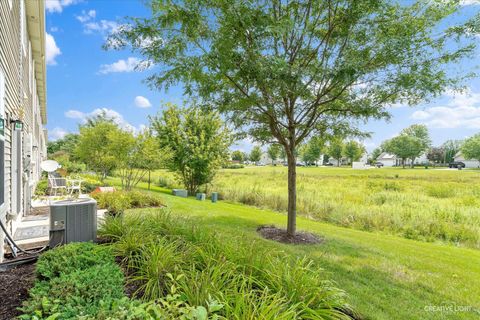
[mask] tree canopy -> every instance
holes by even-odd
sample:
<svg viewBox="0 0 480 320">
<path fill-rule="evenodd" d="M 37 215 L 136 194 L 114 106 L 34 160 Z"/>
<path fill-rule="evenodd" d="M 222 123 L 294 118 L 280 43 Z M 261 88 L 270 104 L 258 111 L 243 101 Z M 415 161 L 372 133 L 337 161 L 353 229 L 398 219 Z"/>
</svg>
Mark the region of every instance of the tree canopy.
<svg viewBox="0 0 480 320">
<path fill-rule="evenodd" d="M 465 159 L 473 159 L 480 160 L 480 134 L 477 134 L 467 139 L 466 139 L 461 147 L 461 151 Z"/>
<path fill-rule="evenodd" d="M 414 104 L 440 94 L 447 88 L 456 88 L 467 73 L 445 73 L 445 65 L 456 63 L 475 52 L 475 37 L 478 31 L 474 21 L 452 26 L 443 24 L 444 20 L 455 13 L 460 1 L 450 0 L 418 1 L 406 4 L 395 1 L 365 0 L 349 0 L 337 1 L 321 0 L 297 1 L 187 0 L 176 2 L 165 0 L 154 0 L 150 2 L 151 17 L 132 19 L 109 38 L 105 47 L 120 49 L 129 47 L 143 55 L 147 64 L 161 64 L 157 72 L 146 78 L 149 84 L 162 90 L 181 82 L 187 94 L 209 102 L 209 106 L 223 113 L 235 126 L 261 143 L 279 143 L 285 148 L 288 164 L 288 234 L 293 237 L 296 227 L 296 149 L 307 137 L 332 131 L 339 125 L 355 126 L 356 122 L 372 118 L 389 118 L 388 106 L 397 102 Z"/>
<path fill-rule="evenodd" d="M 255 163 L 259 162 L 261 158 L 263 152 L 262 151 L 260 147 L 261 146 L 254 146 L 251 151 L 249 155 L 249 160 Z"/>
<path fill-rule="evenodd" d="M 442 145 L 442 147 L 445 151 L 445 162 L 448 163 L 453 162 L 454 160 L 455 155 L 459 152 L 464 141 L 460 140 L 446 140 Z"/>
<path fill-rule="evenodd" d="M 222 164 L 228 160 L 229 156 L 228 150 L 232 142 L 231 134 L 217 112 L 205 111 L 196 106 L 180 108 L 173 105 L 168 105 L 165 111 L 158 115 L 150 118 L 151 128 L 155 133 L 161 147 L 169 150 L 170 156 L 166 164 L 169 169 L 176 173 L 178 178 L 184 185 L 190 194 L 194 194 L 202 186 L 210 182 Z"/>
<path fill-rule="evenodd" d="M 245 160 L 243 151 L 238 150 L 236 150 L 232 152 L 231 156 L 232 160 L 241 162 L 241 163 Z"/>
<path fill-rule="evenodd" d="M 280 152 L 280 146 L 277 144 L 272 144 L 268 147 L 267 152 L 267 153 L 272 162 L 272 164 L 278 159 Z"/>
<path fill-rule="evenodd" d="M 341 160 L 343 155 L 343 151 L 344 145 L 343 141 L 339 139 L 334 139 L 336 140 L 331 141 L 329 146 L 328 151 L 329 156 L 337 160 L 337 166 L 340 166 Z"/>
<path fill-rule="evenodd" d="M 360 159 L 365 152 L 365 150 L 364 146 L 357 142 L 358 141 L 351 140 L 346 143 L 345 144 L 343 148 L 343 154 L 349 161 L 351 163 Z"/>
<path fill-rule="evenodd" d="M 395 155 L 402 160 L 402 164 L 404 168 L 407 159 L 414 159 L 420 155 L 423 151 L 423 145 L 421 140 L 415 137 L 403 134 L 388 140 L 384 143 L 382 147 L 385 151 Z M 413 160 L 412 165 L 413 167 Z"/>
</svg>

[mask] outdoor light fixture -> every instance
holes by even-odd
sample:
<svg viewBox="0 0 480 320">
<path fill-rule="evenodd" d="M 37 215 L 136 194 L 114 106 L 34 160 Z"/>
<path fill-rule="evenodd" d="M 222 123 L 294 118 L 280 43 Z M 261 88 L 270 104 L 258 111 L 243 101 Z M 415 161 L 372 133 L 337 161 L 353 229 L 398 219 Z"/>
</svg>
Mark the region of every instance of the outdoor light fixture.
<svg viewBox="0 0 480 320">
<path fill-rule="evenodd" d="M 17 120 L 12 119 L 11 118 L 10 123 L 13 123 L 14 126 L 14 130 L 22 131 L 23 129 L 23 125 L 24 125 L 22 121 L 17 119 Z"/>
</svg>

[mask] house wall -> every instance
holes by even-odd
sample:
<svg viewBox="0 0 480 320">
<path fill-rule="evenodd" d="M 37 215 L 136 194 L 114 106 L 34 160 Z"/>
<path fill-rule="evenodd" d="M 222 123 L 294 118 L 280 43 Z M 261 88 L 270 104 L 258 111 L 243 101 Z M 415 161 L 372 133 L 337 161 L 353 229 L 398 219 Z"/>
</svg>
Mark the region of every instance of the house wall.
<svg viewBox="0 0 480 320">
<path fill-rule="evenodd" d="M 383 163 L 384 167 L 392 167 L 396 165 L 396 159 L 377 159 L 377 161 Z"/>
<path fill-rule="evenodd" d="M 4 112 L 0 116 L 5 121 L 4 138 L 4 185 L 5 204 L 0 210 L 0 219 L 5 223 L 10 234 L 14 233 L 21 218 L 30 208 L 30 195 L 40 177 L 39 163 L 46 157 L 46 141 L 43 131 L 43 122 L 37 89 L 37 81 L 35 71 L 35 62 L 32 56 L 31 36 L 28 31 L 27 11 L 23 0 L 7 1 L 0 0 L 0 72 L 4 76 L 3 98 Z M 23 124 L 23 130 L 17 132 L 11 120 L 20 120 Z M 3 233 L 0 233 L 0 261 L 3 257 Z M 13 164 L 14 154 L 19 150 L 19 160 Z M 44 20 L 41 16 L 41 30 L 40 34 L 44 34 Z M 15 134 L 19 140 L 13 145 Z M 19 199 L 15 206 L 15 199 Z"/>
<path fill-rule="evenodd" d="M 467 160 L 462 156 L 464 155 L 459 154 L 454 157 L 454 161 L 457 162 L 462 162 L 464 163 L 466 168 L 479 168 L 480 166 L 480 161 L 474 159 L 468 160 Z"/>
</svg>

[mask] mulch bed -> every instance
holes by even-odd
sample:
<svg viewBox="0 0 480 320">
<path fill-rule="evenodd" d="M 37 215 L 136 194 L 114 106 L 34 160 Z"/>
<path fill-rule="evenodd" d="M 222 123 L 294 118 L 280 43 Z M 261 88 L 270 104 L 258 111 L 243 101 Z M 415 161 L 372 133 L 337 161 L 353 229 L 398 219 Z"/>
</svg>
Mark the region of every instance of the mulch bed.
<svg viewBox="0 0 480 320">
<path fill-rule="evenodd" d="M 29 215 L 49 215 L 50 213 L 50 207 L 48 206 L 43 206 L 41 207 L 36 207 L 32 208 L 28 214 Z"/>
<path fill-rule="evenodd" d="M 6 271 L 0 272 L 0 319 L 13 319 L 22 314 L 16 309 L 21 306 L 23 301 L 28 300 L 28 291 L 33 285 L 35 278 L 35 263 L 27 263 L 29 264 L 20 265 L 12 269 Z"/>
<path fill-rule="evenodd" d="M 321 238 L 314 234 L 305 232 L 297 232 L 294 237 L 289 236 L 286 230 L 278 228 L 272 225 L 266 226 L 261 226 L 257 228 L 257 232 L 263 237 L 267 239 L 272 240 L 283 243 L 290 244 L 318 244 L 323 242 L 325 239 Z"/>
</svg>

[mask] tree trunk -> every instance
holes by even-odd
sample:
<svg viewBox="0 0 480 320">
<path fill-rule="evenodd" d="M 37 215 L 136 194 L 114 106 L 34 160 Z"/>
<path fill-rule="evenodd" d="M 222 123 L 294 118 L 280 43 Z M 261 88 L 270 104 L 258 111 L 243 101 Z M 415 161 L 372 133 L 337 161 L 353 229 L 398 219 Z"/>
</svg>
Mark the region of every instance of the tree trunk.
<svg viewBox="0 0 480 320">
<path fill-rule="evenodd" d="M 288 166 L 288 213 L 287 234 L 292 237 L 295 236 L 296 230 L 296 160 L 294 154 L 294 146 L 291 151 L 287 156 Z"/>
<path fill-rule="evenodd" d="M 151 178 L 151 172 L 152 171 L 148 170 L 148 190 L 150 190 Z"/>
</svg>

